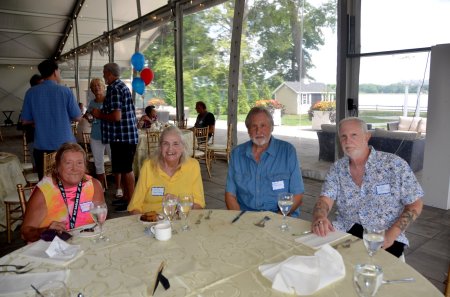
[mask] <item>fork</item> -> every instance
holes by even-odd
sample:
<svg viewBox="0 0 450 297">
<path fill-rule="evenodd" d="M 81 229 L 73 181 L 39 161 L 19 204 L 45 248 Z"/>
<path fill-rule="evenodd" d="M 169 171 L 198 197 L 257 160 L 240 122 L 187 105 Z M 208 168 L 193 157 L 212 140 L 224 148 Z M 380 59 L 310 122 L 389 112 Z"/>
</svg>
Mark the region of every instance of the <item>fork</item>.
<svg viewBox="0 0 450 297">
<path fill-rule="evenodd" d="M 209 210 L 207 214 L 204 219 L 207 220 L 209 220 L 212 213 L 212 210 Z"/>
<path fill-rule="evenodd" d="M 0 264 L 0 267 L 13 267 L 20 270 L 21 269 L 22 269 L 29 265 L 29 263 L 28 263 L 24 265 L 20 265 L 6 264 Z"/>
<path fill-rule="evenodd" d="M 33 269 L 29 269 L 27 270 L 4 270 L 0 271 L 0 273 L 11 273 L 20 274 L 24 274 L 32 270 Z"/>
<path fill-rule="evenodd" d="M 266 216 L 257 223 L 254 223 L 255 226 L 261 227 L 265 227 L 265 225 L 266 221 L 270 220 L 270 217 Z"/>
<path fill-rule="evenodd" d="M 203 214 L 199 214 L 197 221 L 196 220 L 195 224 L 200 224 L 201 222 L 202 217 L 203 219 Z"/>
</svg>

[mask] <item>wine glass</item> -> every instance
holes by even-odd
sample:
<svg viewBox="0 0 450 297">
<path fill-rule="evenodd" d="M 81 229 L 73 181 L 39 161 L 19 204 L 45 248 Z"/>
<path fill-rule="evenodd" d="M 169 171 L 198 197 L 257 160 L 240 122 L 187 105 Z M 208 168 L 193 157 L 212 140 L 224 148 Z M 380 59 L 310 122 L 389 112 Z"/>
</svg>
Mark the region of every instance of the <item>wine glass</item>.
<svg viewBox="0 0 450 297">
<path fill-rule="evenodd" d="M 382 283 L 383 279 L 383 272 L 381 267 L 376 265 L 366 264 L 358 264 L 354 266 L 353 283 L 356 291 L 360 297 L 374 297 Z"/>
<path fill-rule="evenodd" d="M 172 224 L 173 219 L 176 213 L 179 200 L 178 196 L 173 194 L 167 194 L 163 199 L 162 203 L 163 209 L 163 211 L 166 217 L 169 221 L 171 225 L 172 231 L 173 234 L 177 233 L 176 232 L 173 227 Z"/>
<path fill-rule="evenodd" d="M 193 196 L 190 194 L 185 194 L 180 196 L 178 205 L 178 209 L 179 213 L 183 219 L 184 220 L 184 224 L 182 227 L 182 231 L 186 231 L 190 230 L 187 219 L 190 211 L 192 209 L 193 205 Z"/>
<path fill-rule="evenodd" d="M 280 193 L 278 196 L 278 205 L 283 215 L 283 221 L 281 226 L 280 227 L 281 231 L 286 231 L 290 228 L 289 227 L 287 223 L 286 217 L 290 210 L 294 202 L 293 199 L 293 194 L 289 193 Z"/>
<path fill-rule="evenodd" d="M 380 249 L 384 242 L 384 236 L 385 232 L 384 229 L 378 226 L 365 226 L 364 229 L 363 234 L 363 238 L 364 244 L 367 250 L 369 255 L 372 259 L 373 255 Z"/>
<path fill-rule="evenodd" d="M 100 229 L 100 234 L 96 241 L 108 241 L 109 239 L 103 233 L 103 225 L 106 219 L 107 215 L 107 206 L 105 202 L 103 202 L 93 201 L 90 206 L 90 213 L 92 217 L 96 224 L 98 224 Z"/>
</svg>

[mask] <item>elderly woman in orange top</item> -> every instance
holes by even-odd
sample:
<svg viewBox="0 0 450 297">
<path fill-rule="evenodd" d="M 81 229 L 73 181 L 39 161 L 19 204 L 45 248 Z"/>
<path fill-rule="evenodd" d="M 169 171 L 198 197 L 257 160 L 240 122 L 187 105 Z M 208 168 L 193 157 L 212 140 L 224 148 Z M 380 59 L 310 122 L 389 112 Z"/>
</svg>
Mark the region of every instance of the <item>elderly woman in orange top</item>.
<svg viewBox="0 0 450 297">
<path fill-rule="evenodd" d="M 84 150 L 76 143 L 64 143 L 57 152 L 55 159 L 55 166 L 52 175 L 46 176 L 38 183 L 33 192 L 28 203 L 21 229 L 22 238 L 29 242 L 33 242 L 38 240 L 43 232 L 49 229 L 59 233 L 94 222 L 88 210 L 93 201 L 104 202 L 103 190 L 99 181 L 86 174 L 86 155 Z"/>
</svg>

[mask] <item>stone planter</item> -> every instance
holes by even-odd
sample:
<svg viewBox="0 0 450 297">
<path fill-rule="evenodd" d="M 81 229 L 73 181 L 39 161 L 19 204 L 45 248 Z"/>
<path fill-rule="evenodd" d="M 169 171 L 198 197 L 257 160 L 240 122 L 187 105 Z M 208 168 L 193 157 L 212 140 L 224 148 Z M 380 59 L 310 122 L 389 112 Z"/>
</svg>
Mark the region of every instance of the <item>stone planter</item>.
<svg viewBox="0 0 450 297">
<path fill-rule="evenodd" d="M 321 125 L 324 124 L 331 124 L 330 117 L 330 115 L 331 111 L 319 111 L 315 110 L 313 111 L 312 124 L 312 129 L 315 130 L 321 130 Z"/>
<path fill-rule="evenodd" d="M 274 125 L 276 126 L 280 126 L 281 124 L 281 109 L 274 109 L 272 113 L 272 116 L 274 121 Z"/>
</svg>

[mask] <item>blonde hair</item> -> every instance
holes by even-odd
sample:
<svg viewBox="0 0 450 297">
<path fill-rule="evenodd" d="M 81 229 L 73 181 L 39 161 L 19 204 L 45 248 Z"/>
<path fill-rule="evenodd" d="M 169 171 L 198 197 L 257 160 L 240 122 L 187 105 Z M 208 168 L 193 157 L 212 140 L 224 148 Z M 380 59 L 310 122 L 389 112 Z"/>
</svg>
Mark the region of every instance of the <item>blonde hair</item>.
<svg viewBox="0 0 450 297">
<path fill-rule="evenodd" d="M 95 77 L 91 79 L 90 84 L 89 86 L 91 90 L 92 90 L 94 83 L 98 82 L 102 87 L 104 90 L 106 87 L 104 81 L 104 80 L 99 77 Z"/>
<path fill-rule="evenodd" d="M 82 153 L 85 167 L 86 169 L 87 163 L 87 158 L 85 150 L 77 143 L 74 143 L 66 142 L 59 148 L 55 156 L 55 163 L 53 167 L 52 173 L 52 177 L 56 180 L 59 179 L 59 175 L 58 168 L 60 166 L 64 153 L 69 152 L 67 151 L 74 152 L 78 152 Z M 82 178 L 85 179 L 85 177 Z"/>
</svg>

